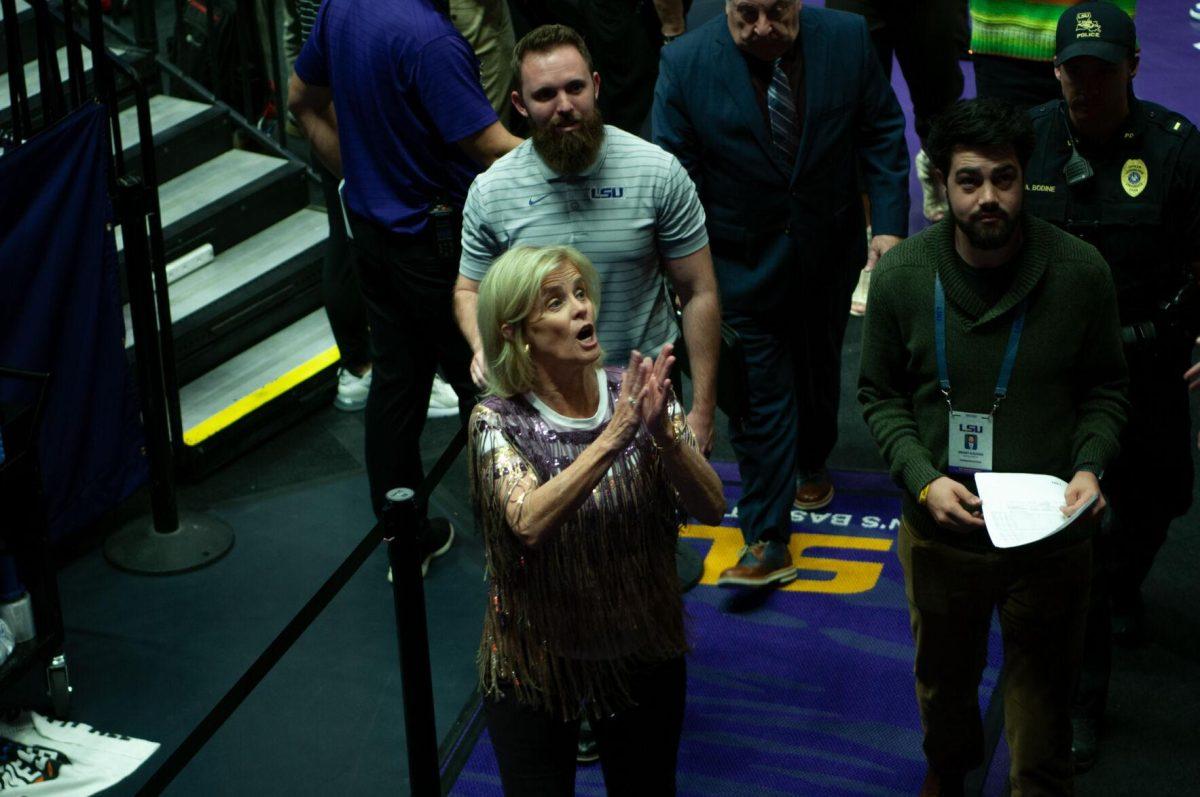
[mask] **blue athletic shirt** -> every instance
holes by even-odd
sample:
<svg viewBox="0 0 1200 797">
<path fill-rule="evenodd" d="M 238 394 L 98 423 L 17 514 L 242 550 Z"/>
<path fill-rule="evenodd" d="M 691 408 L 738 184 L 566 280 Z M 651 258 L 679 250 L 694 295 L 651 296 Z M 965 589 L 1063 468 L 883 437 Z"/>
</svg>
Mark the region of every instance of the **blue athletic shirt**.
<svg viewBox="0 0 1200 797">
<path fill-rule="evenodd" d="M 398 234 L 417 234 L 424 229 L 431 200 L 441 195 L 461 209 L 468 187 L 480 168 L 453 143 L 470 137 L 498 120 L 481 87 L 479 61 L 452 23 L 427 0 L 327 0 L 321 4 L 313 29 L 294 65 L 297 76 L 307 84 L 331 88 L 337 119 L 343 171 L 346 180 L 345 201 L 350 211 Z"/>
</svg>

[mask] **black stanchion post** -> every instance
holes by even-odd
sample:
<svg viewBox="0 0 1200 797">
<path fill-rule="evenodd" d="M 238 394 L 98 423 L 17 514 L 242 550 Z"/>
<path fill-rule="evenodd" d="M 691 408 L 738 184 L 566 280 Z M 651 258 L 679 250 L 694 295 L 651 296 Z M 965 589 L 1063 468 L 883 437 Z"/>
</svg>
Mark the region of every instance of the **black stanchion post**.
<svg viewBox="0 0 1200 797">
<path fill-rule="evenodd" d="M 429 649 L 420 553 L 422 531 L 414 493 L 410 488 L 389 490 L 383 518 L 393 579 L 393 594 L 397 621 L 407 744 L 410 791 L 414 797 L 437 797 L 440 793 L 440 783 Z"/>
<path fill-rule="evenodd" d="M 160 341 L 153 306 L 150 299 L 153 295 L 145 223 L 147 191 L 139 178 L 122 177 L 118 183 L 117 209 L 122 222 L 132 326 L 137 347 L 135 362 L 143 400 L 142 414 L 147 448 L 151 463 L 151 498 L 153 515 L 164 529 L 178 526 L 178 510 L 175 496 L 173 451 L 170 441 L 164 403 L 160 400 L 163 392 L 157 363 L 161 360 Z"/>
<path fill-rule="evenodd" d="M 181 516 L 176 501 L 169 401 L 165 393 L 162 337 L 171 334 L 168 320 L 165 330 L 157 314 L 146 219 L 153 193 L 136 176 L 118 179 L 117 204 L 123 234 L 125 261 L 134 333 L 135 353 L 150 470 L 151 522 L 139 518 L 117 530 L 104 543 L 104 555 L 114 566 L 137 573 L 166 574 L 196 569 L 217 560 L 233 546 L 233 531 L 224 522 L 194 512 Z"/>
<path fill-rule="evenodd" d="M 374 527 L 234 685 L 140 788 L 136 797 L 157 797 L 173 781 L 326 607 L 385 538 L 389 544 L 389 558 L 394 578 L 394 602 L 397 616 L 410 777 L 410 793 L 419 797 L 439 795 L 440 781 L 423 587 L 420 569 L 422 531 L 414 491 L 399 488 L 388 493 L 383 520 Z M 440 482 L 467 442 L 467 427 L 462 426 L 420 485 L 421 495 L 428 495 Z"/>
<path fill-rule="evenodd" d="M 158 37 L 155 5 L 154 0 L 133 0 L 132 7 L 132 13 L 134 32 L 134 38 L 137 46 L 154 53 L 158 53 Z"/>
</svg>

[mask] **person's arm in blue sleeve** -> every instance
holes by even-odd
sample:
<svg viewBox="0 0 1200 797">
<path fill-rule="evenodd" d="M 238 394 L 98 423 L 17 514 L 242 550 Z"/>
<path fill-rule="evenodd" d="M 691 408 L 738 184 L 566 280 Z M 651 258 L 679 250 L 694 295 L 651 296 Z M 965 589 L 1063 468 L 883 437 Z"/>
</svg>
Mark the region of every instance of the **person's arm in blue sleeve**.
<svg viewBox="0 0 1200 797">
<path fill-rule="evenodd" d="M 333 104 L 328 68 L 323 47 L 323 8 L 314 22 L 313 29 L 296 60 L 288 85 L 288 108 L 318 157 L 330 172 L 340 177 L 342 173 L 337 122 Z"/>
<path fill-rule="evenodd" d="M 288 107 L 305 136 L 321 161 L 330 172 L 339 177 L 343 176 L 336 116 L 332 100 L 332 93 L 329 87 L 306 84 L 294 71 L 290 76 L 288 90 Z"/>
<path fill-rule="evenodd" d="M 424 107 L 444 141 L 453 143 L 483 168 L 488 168 L 496 160 L 521 143 L 521 139 L 510 134 L 499 121 L 480 84 L 478 61 L 466 41 L 459 34 L 440 36 L 423 47 L 413 71 L 413 79 Z"/>
</svg>

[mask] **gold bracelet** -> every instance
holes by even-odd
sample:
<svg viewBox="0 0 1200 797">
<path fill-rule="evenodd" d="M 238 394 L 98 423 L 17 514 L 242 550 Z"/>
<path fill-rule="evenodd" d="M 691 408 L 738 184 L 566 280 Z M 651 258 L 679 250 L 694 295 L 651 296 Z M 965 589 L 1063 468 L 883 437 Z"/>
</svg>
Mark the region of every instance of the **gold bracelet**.
<svg viewBox="0 0 1200 797">
<path fill-rule="evenodd" d="M 928 496 L 932 482 L 930 482 L 923 487 L 920 491 L 917 498 L 918 502 L 921 506 L 927 505 Z"/>
<path fill-rule="evenodd" d="M 652 435 L 649 436 L 656 450 L 660 453 L 672 450 L 678 447 L 680 441 L 678 436 L 672 435 L 672 439 L 670 443 L 664 446 L 659 444 L 656 438 Z"/>
</svg>

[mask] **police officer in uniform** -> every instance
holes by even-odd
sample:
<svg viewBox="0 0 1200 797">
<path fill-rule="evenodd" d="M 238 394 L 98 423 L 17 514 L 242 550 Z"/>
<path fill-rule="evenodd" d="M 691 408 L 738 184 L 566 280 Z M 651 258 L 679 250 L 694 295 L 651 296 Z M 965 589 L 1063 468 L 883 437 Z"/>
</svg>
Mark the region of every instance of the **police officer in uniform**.
<svg viewBox="0 0 1200 797">
<path fill-rule="evenodd" d="M 1200 313 L 1197 279 L 1200 274 L 1200 136 L 1191 122 L 1166 108 L 1134 97 L 1131 82 L 1138 65 L 1134 23 L 1122 10 L 1109 2 L 1085 2 L 1067 9 L 1057 23 L 1055 71 L 1065 97 L 1030 110 L 1038 141 L 1026 173 L 1026 203 L 1030 212 L 1073 233 L 1094 245 L 1108 262 L 1116 284 L 1126 359 L 1129 365 L 1131 413 L 1121 441 L 1122 450 L 1101 481 L 1112 510 L 1099 537 L 1083 669 L 1075 696 L 1073 749 L 1077 771 L 1088 768 L 1095 761 L 1097 728 L 1106 702 L 1113 640 L 1130 643 L 1140 638 L 1142 621 L 1140 587 L 1173 519 L 1185 513 L 1191 503 L 1193 477 L 1187 385 L 1184 379 Z"/>
</svg>

